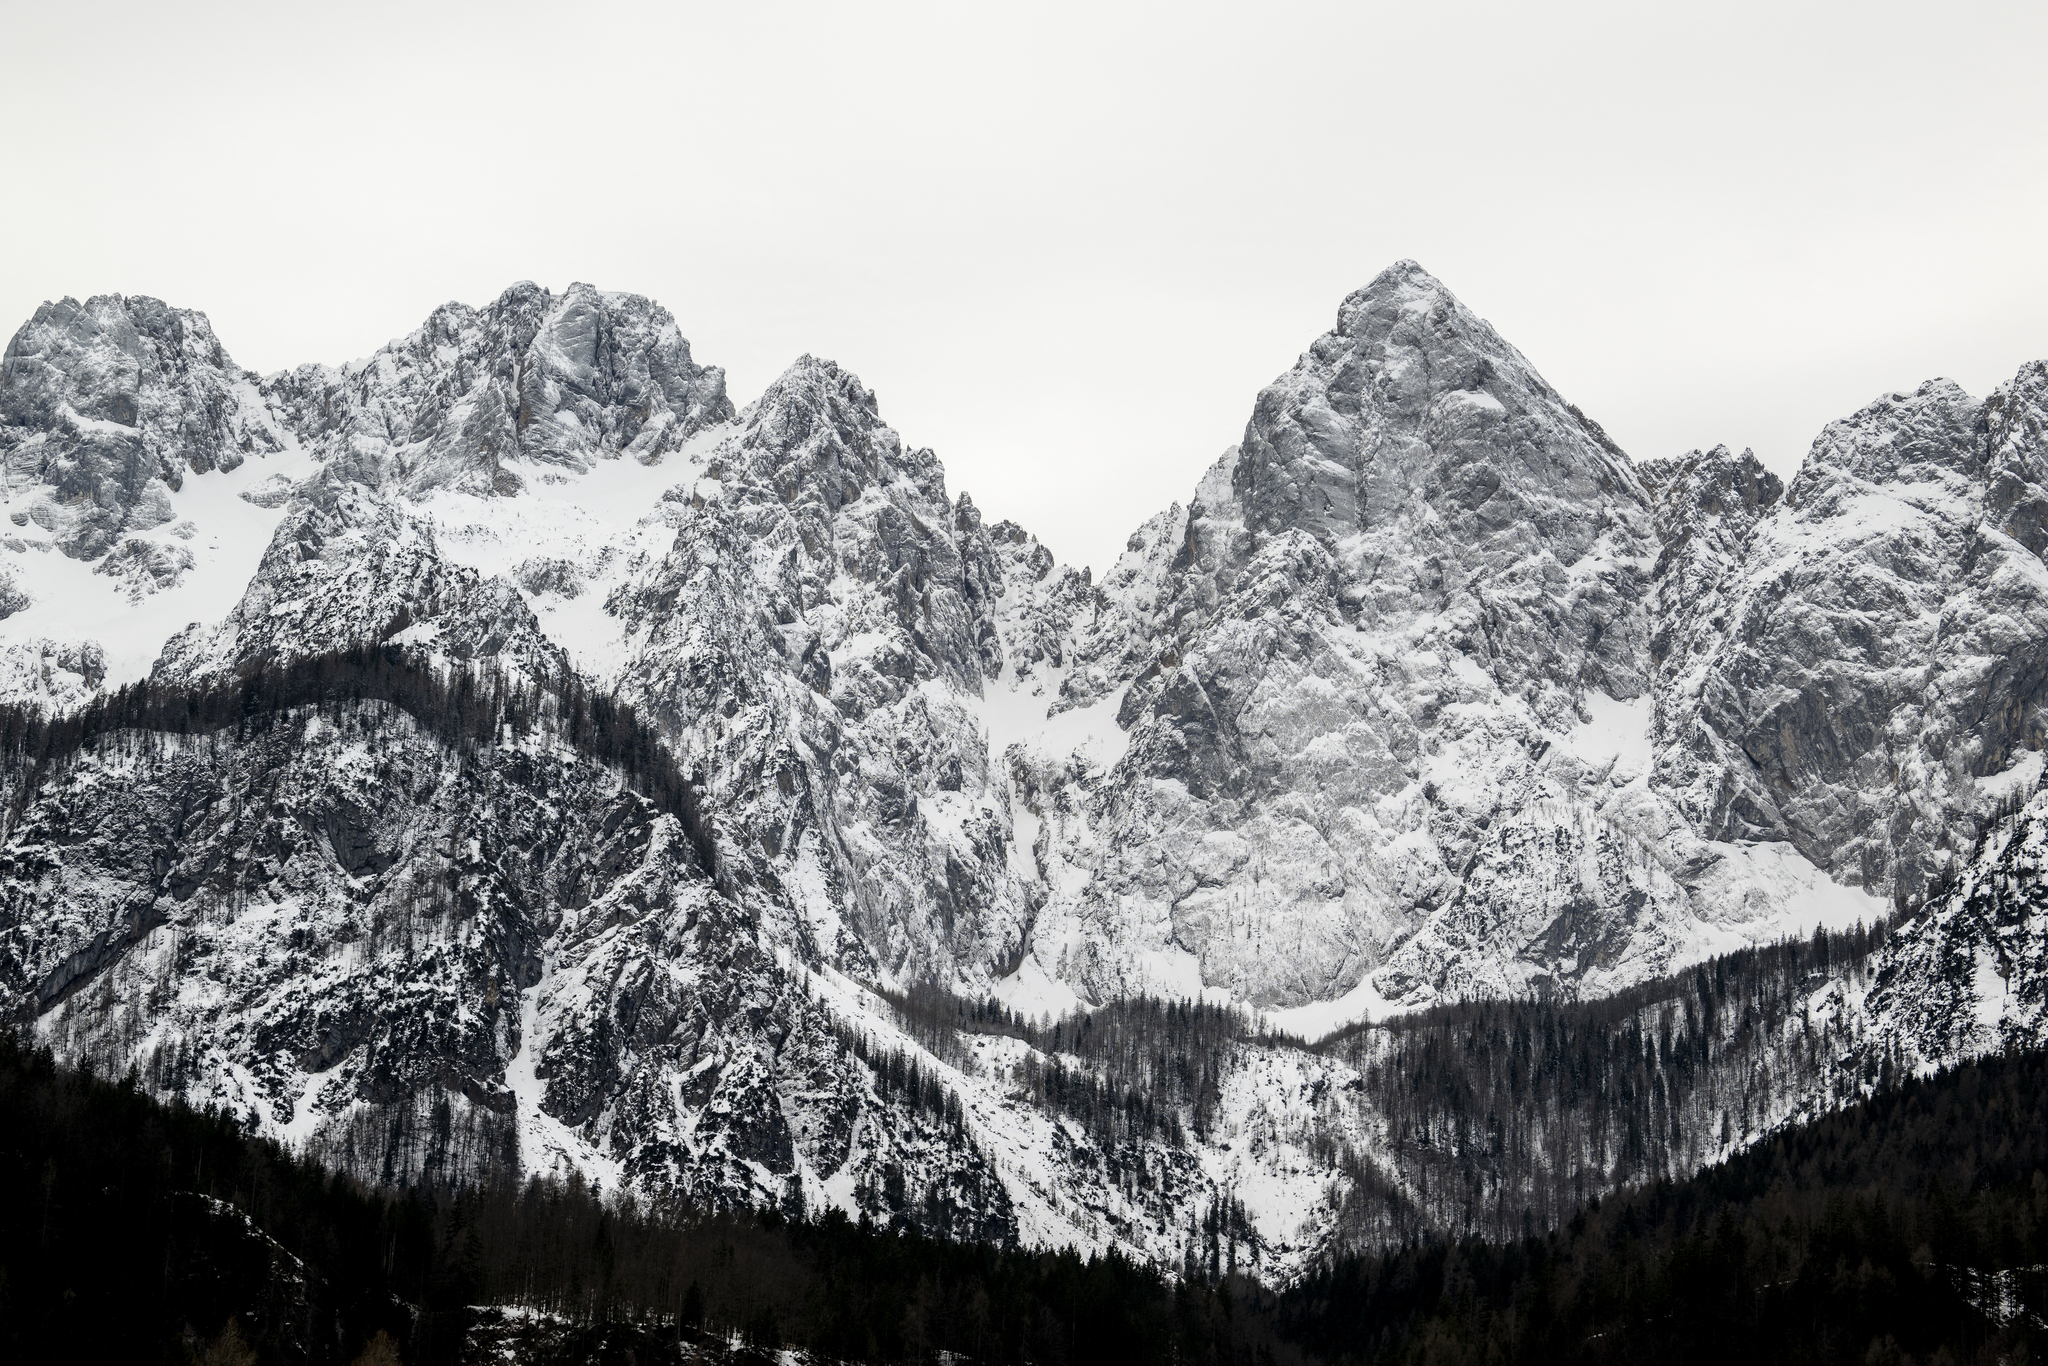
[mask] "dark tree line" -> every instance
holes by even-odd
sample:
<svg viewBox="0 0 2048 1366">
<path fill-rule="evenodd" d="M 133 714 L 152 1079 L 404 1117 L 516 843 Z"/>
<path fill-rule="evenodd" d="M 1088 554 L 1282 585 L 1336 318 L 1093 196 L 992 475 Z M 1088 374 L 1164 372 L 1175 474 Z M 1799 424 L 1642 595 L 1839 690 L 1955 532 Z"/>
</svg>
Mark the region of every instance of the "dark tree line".
<svg viewBox="0 0 2048 1366">
<path fill-rule="evenodd" d="M 618 771 L 625 781 L 663 811 L 678 817 L 707 871 L 721 875 L 713 834 L 695 787 L 653 727 L 642 721 L 632 707 L 608 694 L 593 692 L 573 672 L 557 678 L 509 675 L 494 664 L 440 671 L 424 666 L 397 646 L 361 646 L 270 665 L 244 678 L 197 686 L 141 681 L 98 696 L 78 711 L 51 717 L 32 705 L 0 705 L 0 781 L 6 782 L 6 828 L 11 828 L 48 779 L 81 752 L 147 743 L 147 736 L 202 736 L 232 731 L 239 741 L 278 725 L 290 713 L 310 707 L 336 717 L 369 701 L 387 704 L 407 713 L 460 755 L 539 733 Z"/>
<path fill-rule="evenodd" d="M 922 1064 L 916 1056 L 902 1049 L 876 1047 L 864 1031 L 840 1023 L 834 1029 L 850 1052 L 870 1069 L 877 1092 L 885 1100 L 899 1101 L 913 1111 L 930 1116 L 958 1133 L 964 1125 L 964 1112 L 957 1093 L 945 1086 L 940 1075 Z"/>
<path fill-rule="evenodd" d="M 494 1304 L 530 1311 L 492 1339 L 536 1360 L 587 1361 L 608 1350 L 645 1362 L 734 1357 L 765 1364 L 762 1349 L 789 1346 L 847 1362 L 936 1362 L 943 1353 L 1011 1366 L 1302 1366 L 1306 1359 L 1272 1332 L 1273 1296 L 1246 1281 L 1182 1281 L 1126 1259 L 951 1242 L 830 1212 L 815 1220 L 769 1212 L 650 1208 L 570 1182 L 512 1181 L 458 1189 L 369 1190 L 240 1131 L 229 1118 L 151 1099 L 132 1078 L 120 1084 L 57 1068 L 47 1050 L 31 1051 L 0 1034 L 0 1355 L 9 1360 L 110 1360 L 180 1362 L 232 1330 L 269 1362 L 350 1362 L 382 1331 L 416 1364 L 482 1358 L 475 1335 Z"/>
<path fill-rule="evenodd" d="M 1147 1138 L 1182 1145 L 1188 1125 L 1203 1138 L 1213 1125 L 1232 1044 L 1295 1042 L 1261 1030 L 1251 1012 L 1206 1002 L 1137 997 L 1040 1021 L 1021 1016 L 993 997 L 975 1001 L 925 983 L 902 991 L 884 991 L 904 1029 L 936 1055 L 960 1064 L 967 1059 L 961 1035 L 984 1034 L 1018 1038 L 1041 1056 L 1026 1056 L 1016 1079 L 1035 1104 L 1077 1120 L 1104 1147 Z"/>
<path fill-rule="evenodd" d="M 1384 1363 L 1775 1361 L 1875 1366 L 2034 1360 L 2048 1340 L 2048 1055 L 2017 1055 L 1964 1066 L 1780 1133 L 1684 1182 L 1657 1181 L 1589 1202 L 1555 1231 L 1516 1240 L 1423 1240 L 1382 1256 L 1333 1258 L 1279 1296 L 1232 1276 L 1172 1275 L 1124 1259 L 954 1243 L 846 1218 L 643 1207 L 572 1181 L 372 1192 L 239 1131 L 232 1122 L 77 1072 L 0 1037 L 0 1351 L 7 1358 L 184 1362 L 231 1331 L 269 1362 L 349 1362 L 384 1332 L 410 1363 L 480 1360 L 505 1348 L 534 1361 L 749 1359 L 780 1345 L 840 1361 L 923 1362 L 960 1358 L 1009 1366 L 1296 1366 Z M 1237 1213 L 1219 1204 L 1208 1216 L 1220 1235 Z M 519 1306 L 509 1324 L 487 1306 Z"/>
<path fill-rule="evenodd" d="M 1902 1086 L 1812 1123 L 1787 1129 L 1685 1182 L 1658 1181 L 1591 1203 L 1545 1237 L 1420 1243 L 1384 1256 L 1337 1259 L 1284 1295 L 1280 1323 L 1302 1347 L 1333 1362 L 1463 1363 L 1772 1361 L 1877 1366 L 2034 1360 L 2048 1341 L 2048 1065 L 2039 1053 L 1984 1060 Z"/>
<path fill-rule="evenodd" d="M 1335 1107 L 1304 1141 L 1318 1159 L 1348 1177 L 1344 1224 L 1355 1246 L 1371 1246 L 1439 1231 L 1509 1237 L 1550 1227 L 1588 1198 L 1633 1182 L 1681 1177 L 1791 1116 L 1796 1103 L 1840 1085 L 1886 1088 L 1898 1078 L 1896 1059 L 1871 1057 L 1855 1077 L 1833 1077 L 1850 1045 L 1845 1011 L 1828 1005 L 1823 988 L 1861 974 L 1888 931 L 1880 924 L 1744 950 L 1596 1001 L 1531 998 L 1460 1003 L 1346 1029 L 1313 1049 L 1360 1072 L 1366 1108 L 1384 1127 L 1369 1154 L 1342 1140 Z M 1019 1039 L 1035 1050 L 1018 1068 L 1017 1082 L 1039 1106 L 1077 1119 L 1107 1150 L 1126 1142 L 1209 1136 L 1234 1048 L 1303 1045 L 1263 1031 L 1249 1012 L 1202 1003 L 1134 999 L 1047 1021 L 1023 1019 L 993 998 L 974 1002 L 930 985 L 887 994 L 905 1030 L 940 1057 L 965 1062 L 964 1035 L 995 1034 Z"/>
<path fill-rule="evenodd" d="M 1588 1199 L 1634 1182 L 1681 1178 L 1799 1113 L 1810 1099 L 1824 1105 L 1895 1084 L 1899 1060 L 1858 1050 L 1855 1073 L 1843 1072 L 1853 1044 L 1839 992 L 1864 974 L 1889 930 L 1882 923 L 1739 951 L 1612 996 L 1591 1001 L 1531 998 L 1460 1003 L 1346 1029 L 1311 1050 L 1357 1070 L 1360 1094 L 1324 1099 L 1322 1122 L 1298 1137 L 1319 1162 L 1345 1177 L 1340 1223 L 1349 1245 L 1363 1249 L 1433 1234 L 1514 1237 L 1551 1227 Z M 1023 1018 L 993 998 L 976 1001 L 928 985 L 886 994 L 905 1030 L 941 1059 L 968 1064 L 967 1036 L 1005 1035 L 1030 1045 L 1014 1079 L 1036 1105 L 1077 1120 L 1117 1164 L 1148 1177 L 1126 1145 L 1209 1137 L 1235 1049 L 1305 1045 L 1264 1031 L 1251 1013 L 1199 1002 L 1135 999 L 1044 1021 Z M 1344 1140 L 1344 1114 L 1364 1115 L 1379 1131 L 1368 1146 Z"/>
<path fill-rule="evenodd" d="M 1839 1006 L 1808 1007 L 1824 988 L 1862 971 L 1887 932 L 1879 925 L 1742 950 L 1607 998 L 1591 1001 L 1516 999 L 1461 1003 L 1346 1031 L 1318 1046 L 1362 1072 L 1366 1096 L 1385 1121 L 1384 1160 L 1415 1208 L 1389 1222 L 1383 1206 L 1353 1211 L 1360 1233 L 1405 1236 L 1427 1230 L 1509 1237 L 1550 1227 L 1587 1199 L 1631 1182 L 1680 1178 L 1791 1117 L 1802 1098 L 1825 1093 L 1852 1041 Z M 1866 1076 L 1845 1079 L 1884 1088 L 1897 1080 L 1893 1059 L 1874 1059 Z"/>
<path fill-rule="evenodd" d="M 266 1355 L 285 1360 L 350 1361 L 378 1330 L 444 1346 L 448 1336 L 438 1310 L 449 1300 L 438 1260 L 432 1209 L 419 1201 L 372 1196 L 274 1147 L 249 1141 L 227 1117 L 153 1101 L 133 1078 L 119 1085 L 56 1068 L 47 1051 L 29 1052 L 0 1030 L 0 1356 L 13 1361 L 76 1359 L 185 1362 L 189 1341 L 217 1336 L 231 1316 Z M 425 1310 L 416 1326 L 392 1295 Z"/>
<path fill-rule="evenodd" d="M 1195 1362 L 1224 1366 L 1290 1366 L 1301 1361 L 1270 1329 L 1273 1296 L 1244 1280 L 1177 1279 L 1113 1252 L 1100 1257 L 937 1239 L 901 1223 L 885 1228 L 833 1209 L 816 1218 L 752 1212 L 650 1211 L 596 1200 L 577 1184 L 549 1186 L 535 1180 L 523 1191 L 467 1191 L 454 1199 L 450 1219 L 475 1235 L 472 1283 L 479 1303 L 520 1303 L 578 1323 L 614 1322 L 761 1347 L 793 1347 L 831 1361 L 930 1362 L 947 1353 L 1004 1366 Z"/>
</svg>

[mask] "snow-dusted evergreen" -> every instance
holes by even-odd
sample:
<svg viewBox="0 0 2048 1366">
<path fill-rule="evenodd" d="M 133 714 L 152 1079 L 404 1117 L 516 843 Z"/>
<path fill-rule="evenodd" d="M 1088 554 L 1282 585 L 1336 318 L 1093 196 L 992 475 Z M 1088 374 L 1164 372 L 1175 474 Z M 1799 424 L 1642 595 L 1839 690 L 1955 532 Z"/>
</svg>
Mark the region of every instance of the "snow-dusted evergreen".
<svg viewBox="0 0 2048 1366">
<path fill-rule="evenodd" d="M 0 361 L 0 698 L 7 700 L 0 983 L 10 1016 L 64 1053 L 217 1104 L 367 1177 L 408 1181 L 549 1168 L 715 1202 L 834 1204 L 971 1235 L 1293 1267 L 1335 1242 L 1514 1222 L 1620 1180 L 1682 1171 L 1907 1067 L 2039 1036 L 2042 987 L 2034 927 L 2048 599 L 2048 366 L 2034 364 L 1985 401 L 1938 381 L 1829 425 L 1790 486 L 1726 449 L 1636 464 L 1426 271 L 1402 262 L 1353 295 L 1185 500 L 1145 522 L 1101 581 L 948 488 L 937 456 L 899 437 L 857 377 L 807 356 L 740 410 L 661 307 L 633 295 L 518 285 L 481 310 L 452 304 L 366 361 L 259 377 L 236 368 L 201 315 L 118 295 L 42 307 Z M 1536 1018 L 1450 1013 L 1311 1050 L 1298 1041 L 1396 1011 L 1477 998 L 1604 1003 L 1599 1035 L 1569 1035 L 1625 1101 L 1491 1088 L 1492 1127 L 1403 1081 L 1449 1065 L 1435 1030 L 1514 1038 Z M 1742 947 L 1875 921 L 1897 906 L 1919 909 L 1883 947 L 1742 960 L 1730 985 L 1667 973 Z"/>
</svg>

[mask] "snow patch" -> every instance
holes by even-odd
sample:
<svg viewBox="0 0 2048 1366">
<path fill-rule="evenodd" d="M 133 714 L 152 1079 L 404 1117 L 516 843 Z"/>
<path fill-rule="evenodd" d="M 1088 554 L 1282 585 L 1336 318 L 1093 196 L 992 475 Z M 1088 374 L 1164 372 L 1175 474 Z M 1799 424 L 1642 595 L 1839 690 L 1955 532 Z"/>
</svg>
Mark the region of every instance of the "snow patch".
<svg viewBox="0 0 2048 1366">
<path fill-rule="evenodd" d="M 2027 750 L 2018 755 L 2003 772 L 1977 779 L 1977 790 L 1981 796 L 1994 803 L 2006 799 L 2016 792 L 2030 793 L 2038 788 L 2044 768 L 2044 756 L 2040 750 Z"/>
<path fill-rule="evenodd" d="M 1388 1001 L 1377 989 L 1368 974 L 1344 995 L 1328 1001 L 1313 1002 L 1300 1006 L 1260 1012 L 1263 1023 L 1270 1028 L 1313 1044 L 1351 1025 L 1403 1013 L 1404 1007 Z"/>
<path fill-rule="evenodd" d="M 182 549 L 191 555 L 191 565 L 169 586 L 132 597 L 120 577 L 94 572 L 107 561 L 81 561 L 63 554 L 34 522 L 23 528 L 6 527 L 7 539 L 25 548 L 0 550 L 0 558 L 32 602 L 0 622 L 0 646 L 45 640 L 67 645 L 96 642 L 105 652 L 106 690 L 145 678 L 171 636 L 190 624 L 219 622 L 237 605 L 252 579 L 284 513 L 284 504 L 266 507 L 241 496 L 281 478 L 295 481 L 315 472 L 312 456 L 295 446 L 279 453 L 250 456 L 232 471 L 188 474 L 178 491 L 165 491 L 173 517 L 160 527 L 124 535 L 121 542 Z"/>
<path fill-rule="evenodd" d="M 1891 913 L 1890 903 L 1861 889 L 1837 883 L 1788 842 L 1777 842 L 1711 845 L 1725 856 L 1717 879 L 1750 891 L 1750 900 L 1771 907 L 1768 912 L 1748 921 L 1729 922 L 1730 947 L 1793 937 L 1809 937 L 1817 929 L 1840 931 L 1877 923 Z"/>
<path fill-rule="evenodd" d="M 1086 706 L 1070 708 L 1055 715 L 1047 715 L 1058 695 L 1057 679 L 1016 680 L 1007 664 L 1002 677 L 985 687 L 981 697 L 964 700 L 982 723 L 992 761 L 999 761 L 1012 745 L 1020 744 L 1039 757 L 1058 760 L 1075 754 L 1086 758 L 1093 769 L 1104 770 L 1114 766 L 1128 750 L 1130 737 L 1116 722 L 1128 684 Z"/>
<path fill-rule="evenodd" d="M 1616 774 L 1647 772 L 1654 753 L 1651 738 L 1654 704 L 1648 695 L 1624 702 L 1600 693 L 1588 692 L 1583 706 L 1590 719 L 1580 723 L 1564 738 L 1564 747 L 1592 769 L 1606 769 L 1611 765 Z"/>
<path fill-rule="evenodd" d="M 1982 1042 L 1995 1048 L 2006 1007 L 2007 984 L 1994 951 L 1989 945 L 1979 945 L 1975 952 L 1973 987 L 1976 1025 Z"/>
<path fill-rule="evenodd" d="M 994 994 L 1011 1011 L 1028 1019 L 1039 1020 L 1063 1017 L 1083 1008 L 1087 1005 L 1066 983 L 1048 973 L 1033 951 L 1027 954 L 1017 969 L 1009 975 L 997 979 L 993 986 Z"/>
<path fill-rule="evenodd" d="M 546 1085 L 536 1076 L 536 1043 L 540 1037 L 541 996 L 549 981 L 545 972 L 541 983 L 520 993 L 521 1045 L 505 1067 L 505 1084 L 515 1097 L 520 1163 L 525 1172 L 565 1176 L 576 1170 L 602 1181 L 606 1190 L 620 1190 L 625 1183 L 623 1169 L 542 1108 Z"/>
<path fill-rule="evenodd" d="M 628 455 L 597 460 L 585 473 L 567 475 L 560 467 L 508 459 L 506 468 L 522 476 L 525 490 L 513 497 L 483 497 L 441 488 L 419 502 L 420 513 L 433 525 L 436 546 L 444 558 L 488 576 L 503 576 L 518 585 L 534 610 L 545 635 L 564 650 L 581 673 L 596 681 L 610 683 L 632 655 L 626 625 L 604 607 L 613 590 L 667 553 L 676 533 L 665 511 L 664 495 L 681 487 L 698 487 L 706 456 L 732 429 L 722 424 L 695 433 L 681 448 L 650 464 Z M 570 594 L 521 582 L 521 568 L 549 560 L 563 566 Z"/>
</svg>

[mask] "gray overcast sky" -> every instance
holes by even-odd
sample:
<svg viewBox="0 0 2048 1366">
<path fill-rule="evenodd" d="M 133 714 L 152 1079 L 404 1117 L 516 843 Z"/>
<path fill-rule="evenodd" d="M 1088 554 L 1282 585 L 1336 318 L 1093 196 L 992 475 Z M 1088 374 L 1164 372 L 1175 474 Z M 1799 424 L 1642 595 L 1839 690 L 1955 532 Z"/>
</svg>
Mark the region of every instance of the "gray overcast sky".
<svg viewBox="0 0 2048 1366">
<path fill-rule="evenodd" d="M 1065 558 L 1104 569 L 1139 520 L 1190 491 L 1202 468 L 1239 435 L 1257 392 L 1330 324 L 1341 296 L 1404 255 L 1434 271 L 1639 459 L 1727 441 L 1789 472 L 1825 420 L 1938 374 L 1981 394 L 2048 349 L 2048 5 L 2035 3 L 1202 5 L 492 4 L 37 4 L 0 0 L 0 332 L 61 294 L 146 293 L 207 312 L 236 360 L 258 370 L 363 356 L 450 298 L 481 304 L 521 277 L 558 289 L 577 279 L 657 297 L 744 403 L 800 352 L 833 357 L 862 375 L 907 440 L 932 446 L 987 514 L 1020 519 Z"/>
</svg>

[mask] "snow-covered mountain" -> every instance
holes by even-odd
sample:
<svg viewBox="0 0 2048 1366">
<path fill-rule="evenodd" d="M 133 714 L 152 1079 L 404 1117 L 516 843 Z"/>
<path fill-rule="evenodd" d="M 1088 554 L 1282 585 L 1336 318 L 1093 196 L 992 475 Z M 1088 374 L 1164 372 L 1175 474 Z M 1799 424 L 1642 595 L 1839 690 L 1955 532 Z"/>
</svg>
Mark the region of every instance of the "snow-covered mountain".
<svg viewBox="0 0 2048 1366">
<path fill-rule="evenodd" d="M 118 295 L 42 307 L 0 360 L 0 696 L 11 702 L 0 857 L 0 983 L 10 1015 L 66 1053 L 222 1104 L 362 1175 L 392 1180 L 569 1164 L 607 1181 L 716 1200 L 835 1202 L 973 1235 L 1124 1248 L 1172 1262 L 1226 1229 L 1282 1270 L 1339 1238 L 1400 1230 L 1356 1213 L 1368 1186 L 1423 1211 L 1373 1059 L 1246 1033 L 1198 1060 L 1165 1110 L 1083 1049 L 1021 1027 L 933 1034 L 885 997 L 930 984 L 1034 1018 L 1149 996 L 1237 1004 L 1296 1034 L 1479 995 L 1596 1000 L 1731 948 L 1857 924 L 1939 892 L 1876 959 L 1827 978 L 1833 1054 L 1759 1094 L 1759 1123 L 1849 1093 L 1874 1051 L 1931 1062 L 2037 1026 L 1976 1025 L 1994 979 L 2028 1002 L 2039 960 L 2011 908 L 2027 874 L 2048 644 L 2048 368 L 2036 363 L 1986 401 L 1938 381 L 1830 425 L 1790 486 L 1726 449 L 1637 464 L 1420 266 L 1401 262 L 1353 295 L 1187 497 L 1145 523 L 1101 582 L 948 489 L 938 458 L 899 437 L 857 377 L 806 356 L 740 410 L 661 307 L 635 295 L 518 285 L 481 310 L 452 304 L 366 361 L 259 377 L 237 369 L 201 315 Z"/>
</svg>

